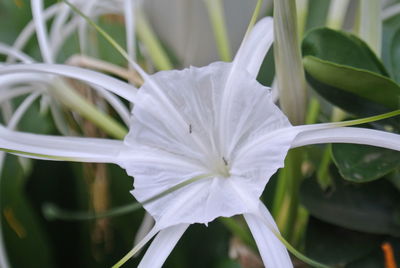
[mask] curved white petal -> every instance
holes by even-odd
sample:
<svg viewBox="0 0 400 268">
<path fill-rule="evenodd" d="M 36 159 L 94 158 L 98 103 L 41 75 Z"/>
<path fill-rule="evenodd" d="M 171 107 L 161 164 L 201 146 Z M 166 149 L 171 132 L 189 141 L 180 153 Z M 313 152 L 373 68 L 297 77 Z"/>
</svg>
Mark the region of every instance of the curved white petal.
<svg viewBox="0 0 400 268">
<path fill-rule="evenodd" d="M 11 129 L 15 129 L 22 118 L 26 112 L 29 108 L 40 95 L 39 91 L 31 94 L 27 97 L 22 102 L 14 112 L 13 116 L 12 117 L 9 121 L 7 127 L 7 128 Z"/>
<path fill-rule="evenodd" d="M 260 202 L 259 208 L 259 214 L 244 214 L 245 219 L 251 231 L 256 242 L 261 256 L 263 261 L 266 268 L 289 268 L 293 267 L 292 263 L 286 248 L 276 236 L 273 232 L 280 233 L 271 215 L 265 206 Z"/>
<path fill-rule="evenodd" d="M 291 146 L 293 148 L 312 144 L 329 143 L 349 143 L 369 145 L 374 146 L 386 148 L 394 150 L 400 151 L 400 135 L 377 130 L 367 129 L 363 128 L 347 127 L 338 127 L 340 128 L 314 130 L 306 131 L 300 133 L 294 140 Z"/>
<path fill-rule="evenodd" d="M 50 48 L 47 36 L 47 30 L 45 25 L 45 19 L 43 15 L 43 1 L 41 0 L 31 0 L 31 4 L 32 12 L 33 17 L 37 35 L 37 37 L 39 45 L 43 60 L 47 63 L 53 63 L 53 57 L 52 52 Z"/>
<path fill-rule="evenodd" d="M 34 88 L 30 86 L 22 86 L 20 87 L 16 87 L 11 89 L 5 88 L 7 89 L 1 89 L 0 92 L 0 103 L 1 103 L 7 100 L 23 95 L 36 91 L 37 89 Z"/>
<path fill-rule="evenodd" d="M 0 53 L 3 54 L 14 57 L 21 61 L 25 63 L 31 63 L 35 61 L 32 58 L 21 51 L 12 47 L 9 46 L 3 43 L 0 43 Z"/>
<path fill-rule="evenodd" d="M 134 103 L 137 90 L 134 86 L 98 72 L 92 71 L 90 70 L 72 66 L 57 64 L 18 64 L 16 65 L 10 65 L 0 68 L 0 74 L 28 73 L 31 72 L 47 73 L 61 75 L 77 79 L 93 84 L 100 86 Z"/>
<path fill-rule="evenodd" d="M 188 227 L 188 224 L 178 224 L 180 225 L 173 226 L 160 231 L 155 238 L 146 252 L 139 265 L 138 268 L 156 268 L 161 267 L 181 237 Z"/>
<path fill-rule="evenodd" d="M 138 244 L 146 235 L 146 234 L 150 232 L 150 231 L 153 227 L 155 222 L 154 221 L 153 217 L 148 213 L 146 212 L 143 219 L 141 224 L 136 232 L 134 240 L 134 244 Z"/>
<path fill-rule="evenodd" d="M 136 44 L 135 35 L 135 30 L 136 26 L 135 19 L 136 14 L 135 13 L 136 5 L 135 0 L 124 0 L 124 14 L 126 33 L 126 43 L 127 51 L 128 55 L 131 60 L 135 60 L 136 58 L 135 48 Z"/>
<path fill-rule="evenodd" d="M 103 139 L 90 138 L 68 137 L 63 137 L 25 133 L 22 132 L 12 131 L 0 126 L 0 149 L 13 153 L 39 159 L 58 160 L 85 162 L 112 163 L 117 163 L 120 152 L 126 148 L 122 141 Z"/>
<path fill-rule="evenodd" d="M 274 38 L 273 31 L 273 20 L 271 17 L 267 17 L 260 20 L 254 27 L 248 36 L 244 39 L 243 43 L 237 53 L 235 59 L 242 68 L 247 70 L 254 78 L 257 77 L 259 70 L 264 59 L 268 51 L 272 44 Z"/>
<path fill-rule="evenodd" d="M 23 49 L 30 39 L 35 31 L 35 25 L 34 21 L 30 21 L 20 33 L 16 40 L 12 46 L 14 49 L 21 50 Z M 62 5 L 64 5 L 62 3 L 58 3 L 52 5 L 43 12 L 43 16 L 45 20 L 47 20 L 54 16 Z M 14 61 L 14 57 L 8 57 L 7 62 L 10 62 L 9 63 Z"/>
</svg>

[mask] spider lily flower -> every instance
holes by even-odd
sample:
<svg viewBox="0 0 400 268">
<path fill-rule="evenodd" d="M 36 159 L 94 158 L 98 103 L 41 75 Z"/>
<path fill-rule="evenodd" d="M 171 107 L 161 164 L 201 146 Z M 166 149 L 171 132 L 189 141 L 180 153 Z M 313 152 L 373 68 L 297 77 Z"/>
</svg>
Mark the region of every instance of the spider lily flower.
<svg viewBox="0 0 400 268">
<path fill-rule="evenodd" d="M 272 18 L 264 18 L 256 24 L 244 41 L 232 63 L 217 62 L 205 67 L 160 72 L 150 76 L 138 69 L 146 82 L 137 92 L 132 87 L 105 75 L 61 65 L 17 65 L 0 68 L 0 74 L 15 73 L 42 72 L 68 76 L 88 82 L 99 84 L 133 103 L 130 131 L 123 141 L 103 139 L 38 135 L 13 131 L 0 126 L 0 148 L 9 152 L 34 158 L 69 161 L 117 163 L 134 177 L 133 195 L 154 218 L 156 222 L 153 228 L 121 262 L 132 256 L 152 238 L 156 236 L 140 263 L 139 267 L 161 267 L 173 248 L 190 224 L 199 223 L 206 224 L 218 217 L 229 217 L 243 213 L 258 246 L 261 256 L 266 267 L 293 267 L 285 247 L 277 237 L 279 232 L 271 215 L 259 199 L 270 177 L 283 165 L 286 154 L 290 148 L 317 143 L 342 142 L 367 144 L 400 150 L 400 135 L 373 130 L 341 127 L 343 123 L 292 126 L 287 118 L 273 102 L 268 89 L 257 82 L 256 77 L 263 59 L 273 40 Z"/>
</svg>

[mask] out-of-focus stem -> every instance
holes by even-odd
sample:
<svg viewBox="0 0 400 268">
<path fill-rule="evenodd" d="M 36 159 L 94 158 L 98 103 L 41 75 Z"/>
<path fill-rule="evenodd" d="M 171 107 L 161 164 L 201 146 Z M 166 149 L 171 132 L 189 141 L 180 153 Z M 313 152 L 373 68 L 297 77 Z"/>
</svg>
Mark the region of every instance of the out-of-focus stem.
<svg viewBox="0 0 400 268">
<path fill-rule="evenodd" d="M 343 26 L 344 21 L 346 13 L 348 8 L 349 2 L 349 0 L 331 0 L 326 23 L 327 27 L 329 27 L 333 29 L 341 29 Z"/>
<path fill-rule="evenodd" d="M 305 119 L 306 99 L 306 85 L 297 30 L 297 25 L 296 2 L 292 0 L 274 0 L 274 32 L 275 36 L 274 47 L 276 74 L 278 84 L 280 99 L 280 105 L 283 111 L 288 117 L 292 124 L 296 125 L 303 124 Z"/>
<path fill-rule="evenodd" d="M 297 18 L 298 26 L 298 35 L 300 40 L 302 39 L 305 29 L 306 25 L 308 12 L 308 8 L 309 0 L 297 0 L 297 14 L 298 20 Z"/>
<path fill-rule="evenodd" d="M 123 139 L 127 133 L 127 130 L 123 126 L 108 115 L 103 113 L 68 86 L 63 80 L 57 79 L 52 87 L 50 91 L 56 98 L 58 100 L 65 105 L 65 106 L 78 113 L 83 117 L 94 123 L 97 126 L 111 136 L 118 139 Z"/>
<path fill-rule="evenodd" d="M 363 39 L 372 49 L 380 57 L 381 47 L 382 32 L 381 9 L 381 0 L 360 0 L 359 3 L 357 30 L 359 37 Z"/>
<path fill-rule="evenodd" d="M 205 0 L 209 16 L 213 29 L 217 47 L 220 58 L 223 61 L 231 61 L 232 58 L 227 29 L 225 21 L 225 17 L 223 8 L 223 4 L 221 0 Z"/>
<path fill-rule="evenodd" d="M 149 55 L 155 66 L 159 70 L 169 70 L 173 68 L 173 66 L 165 51 L 159 41 L 150 25 L 144 15 L 143 11 L 138 8 L 136 14 L 136 28 L 138 37 L 143 43 L 146 47 L 149 53 Z"/>
</svg>

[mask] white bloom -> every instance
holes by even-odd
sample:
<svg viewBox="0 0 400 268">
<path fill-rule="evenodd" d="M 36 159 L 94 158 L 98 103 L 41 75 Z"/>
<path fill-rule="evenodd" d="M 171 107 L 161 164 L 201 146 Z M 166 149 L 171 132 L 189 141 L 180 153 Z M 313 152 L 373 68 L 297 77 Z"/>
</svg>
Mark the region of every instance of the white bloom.
<svg viewBox="0 0 400 268">
<path fill-rule="evenodd" d="M 189 225 L 193 223 L 207 223 L 221 216 L 228 217 L 239 214 L 243 214 L 253 234 L 266 267 L 293 267 L 286 249 L 276 236 L 278 230 L 271 216 L 259 198 L 269 179 L 283 164 L 287 151 L 292 147 L 324 142 L 357 142 L 400 150 L 400 140 L 398 135 L 377 131 L 353 128 L 343 128 L 329 129 L 339 124 L 327 124 L 293 127 L 282 112 L 273 103 L 268 89 L 259 84 L 255 79 L 263 59 L 272 42 L 272 19 L 267 18 L 260 21 L 246 39 L 232 63 L 214 63 L 206 67 L 185 69 L 181 71 L 167 71 L 148 76 L 142 72 L 145 83 L 136 95 L 133 88 L 114 79 L 91 71 L 82 72 L 58 65 L 19 65 L 0 68 L 0 74 L 15 72 L 43 72 L 65 75 L 98 84 L 133 102 L 131 129 L 124 141 L 82 138 L 42 136 L 11 131 L 0 126 L 0 147 L 4 150 L 37 158 L 91 162 L 107 162 L 119 164 L 135 179 L 133 194 L 156 220 L 155 226 L 143 240 L 135 247 L 134 252 L 148 242 L 153 236 L 157 235 L 138 267 L 160 267 Z M 172 189 L 170 193 L 160 196 L 160 194 Z"/>
</svg>

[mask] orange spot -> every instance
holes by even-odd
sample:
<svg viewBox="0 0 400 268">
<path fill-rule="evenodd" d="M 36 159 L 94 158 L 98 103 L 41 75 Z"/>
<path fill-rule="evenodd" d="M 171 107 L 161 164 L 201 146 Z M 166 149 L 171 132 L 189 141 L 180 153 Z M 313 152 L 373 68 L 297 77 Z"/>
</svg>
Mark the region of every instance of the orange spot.
<svg viewBox="0 0 400 268">
<path fill-rule="evenodd" d="M 394 255 L 393 248 L 390 243 L 386 242 L 384 242 L 381 246 L 382 250 L 384 254 L 385 264 L 385 268 L 397 268 L 397 266 Z"/>
<path fill-rule="evenodd" d="M 12 208 L 6 208 L 3 210 L 3 214 L 7 222 L 11 228 L 12 228 L 19 238 L 23 238 L 26 236 L 26 232 L 24 228 L 20 222 L 19 222 L 15 216 L 14 212 Z"/>
<path fill-rule="evenodd" d="M 15 5 L 19 8 L 22 8 L 24 5 L 23 1 L 21 0 L 14 0 Z"/>
</svg>

